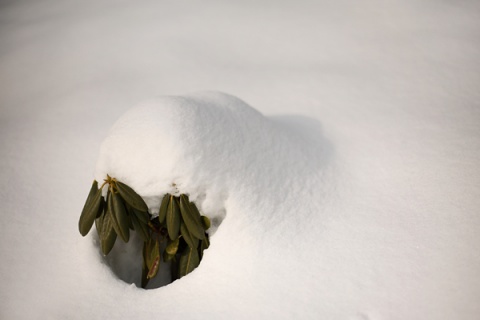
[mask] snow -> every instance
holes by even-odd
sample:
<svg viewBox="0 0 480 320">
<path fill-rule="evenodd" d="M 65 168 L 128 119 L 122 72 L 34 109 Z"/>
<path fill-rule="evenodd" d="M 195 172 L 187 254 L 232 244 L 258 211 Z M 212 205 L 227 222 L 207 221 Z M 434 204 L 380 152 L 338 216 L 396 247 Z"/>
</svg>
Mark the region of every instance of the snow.
<svg viewBox="0 0 480 320">
<path fill-rule="evenodd" d="M 357 319 L 477 319 L 480 309 L 480 260 L 479 249 L 480 168 L 480 5 L 475 1 L 366 1 L 360 6 L 354 1 L 191 1 L 157 2 L 158 1 L 2 1 L 0 8 L 0 319 L 121 319 L 165 317 L 176 319 L 204 318 Z M 143 290 L 118 279 L 115 261 L 101 258 L 93 235 L 82 238 L 77 231 L 78 218 L 93 178 L 101 179 L 107 171 L 122 177 L 144 196 L 152 210 L 159 206 L 157 198 L 174 181 L 197 201 L 204 212 L 215 218 L 217 228 L 199 268 L 185 278 L 158 289 Z M 202 90 L 213 90 L 233 94 L 236 98 Z"/>
</svg>

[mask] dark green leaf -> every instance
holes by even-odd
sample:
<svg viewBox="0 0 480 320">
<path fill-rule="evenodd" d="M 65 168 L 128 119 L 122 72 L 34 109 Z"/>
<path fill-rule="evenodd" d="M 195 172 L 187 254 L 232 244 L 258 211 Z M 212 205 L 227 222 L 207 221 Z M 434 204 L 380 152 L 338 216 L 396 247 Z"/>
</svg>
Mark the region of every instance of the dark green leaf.
<svg viewBox="0 0 480 320">
<path fill-rule="evenodd" d="M 149 253 L 147 252 L 149 255 L 149 259 L 147 259 L 148 265 L 147 263 L 148 270 L 147 279 L 151 279 L 151 278 L 155 277 L 158 271 L 160 260 L 159 242 L 155 240 L 155 242 L 153 246 L 150 245 L 150 251 Z"/>
<path fill-rule="evenodd" d="M 88 233 L 92 226 L 96 217 L 97 217 L 101 208 L 102 200 L 102 190 L 98 189 L 98 185 L 97 181 L 94 181 L 81 214 L 79 221 L 79 230 L 82 236 L 84 236 Z"/>
<path fill-rule="evenodd" d="M 186 226 L 192 235 L 199 239 L 204 239 L 204 230 L 202 222 L 198 210 L 193 212 L 192 208 L 196 205 L 189 203 L 188 197 L 182 194 L 180 197 L 180 209 L 183 220 Z"/>
<path fill-rule="evenodd" d="M 198 244 L 198 239 L 195 237 L 191 235 L 191 234 L 183 222 L 181 224 L 180 231 L 185 241 L 190 248 L 197 248 Z"/>
<path fill-rule="evenodd" d="M 115 192 L 111 192 L 110 203 L 108 203 L 108 207 L 112 213 L 112 218 L 113 216 L 115 230 L 124 242 L 129 242 L 129 216 L 128 216 L 123 202 L 121 197 Z"/>
<path fill-rule="evenodd" d="M 179 276 L 180 278 L 188 274 L 194 270 L 199 264 L 200 260 L 197 249 L 193 249 L 189 247 L 187 247 L 182 253 L 180 257 L 179 264 Z"/>
<path fill-rule="evenodd" d="M 148 224 L 148 223 L 150 220 L 150 216 L 147 212 L 143 212 L 136 209 L 132 208 L 132 210 L 131 210 L 136 217 L 137 217 L 139 221 L 145 223 L 143 224 Z"/>
<path fill-rule="evenodd" d="M 95 224 L 98 236 L 100 237 L 102 230 L 103 221 L 105 213 L 103 211 L 102 213 L 99 217 L 95 219 Z"/>
<path fill-rule="evenodd" d="M 123 199 L 132 207 L 140 211 L 147 212 L 148 212 L 148 207 L 140 195 L 139 195 L 131 188 L 127 185 L 118 181 L 115 182 L 118 191 Z"/>
<path fill-rule="evenodd" d="M 133 215 L 128 214 L 128 211 L 126 211 L 127 213 L 128 220 L 127 218 L 127 220 L 129 224 L 129 229 L 131 230 L 135 230 L 134 227 L 131 217 L 134 215 L 132 214 Z"/>
<path fill-rule="evenodd" d="M 167 228 L 169 236 L 171 240 L 175 240 L 178 236 L 179 231 L 180 227 L 180 212 L 177 200 L 174 196 L 170 196 L 166 217 L 167 221 Z"/>
<path fill-rule="evenodd" d="M 170 194 L 165 194 L 165 195 L 162 200 L 160 207 L 158 219 L 161 224 L 165 219 L 167 214 L 168 206 L 170 199 Z"/>
<path fill-rule="evenodd" d="M 117 237 L 116 233 L 113 227 L 113 219 L 109 210 L 105 213 L 102 225 L 102 229 L 100 237 L 101 241 L 101 248 L 104 255 L 106 255 L 110 252 L 114 245 Z"/>
<path fill-rule="evenodd" d="M 151 279 L 157 275 L 159 267 L 160 261 L 160 256 L 157 256 L 154 261 L 147 275 L 147 279 Z"/>
<path fill-rule="evenodd" d="M 132 222 L 134 226 L 134 229 L 139 235 L 142 239 L 143 241 L 147 241 L 149 238 L 148 225 L 144 224 L 144 223 L 139 221 L 136 216 L 135 214 L 134 214 L 130 216 Z"/>
<path fill-rule="evenodd" d="M 101 198 L 101 202 L 100 207 L 97 213 L 96 218 L 98 218 L 102 215 L 106 208 L 106 202 L 103 196 Z"/>
</svg>

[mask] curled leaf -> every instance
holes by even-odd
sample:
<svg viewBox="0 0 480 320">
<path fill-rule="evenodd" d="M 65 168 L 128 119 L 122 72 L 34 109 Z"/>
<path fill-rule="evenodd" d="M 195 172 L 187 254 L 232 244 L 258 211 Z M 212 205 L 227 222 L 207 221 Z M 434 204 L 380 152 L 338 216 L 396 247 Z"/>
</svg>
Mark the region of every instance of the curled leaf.
<svg viewBox="0 0 480 320">
<path fill-rule="evenodd" d="M 160 261 L 160 255 L 159 244 L 158 240 L 151 239 L 151 241 L 149 241 L 149 245 L 147 247 L 147 259 L 146 259 L 148 271 L 147 275 L 147 279 L 150 279 L 156 276 L 158 269 Z"/>
<path fill-rule="evenodd" d="M 160 255 L 158 255 L 154 260 L 152 264 L 149 269 L 147 276 L 147 279 L 150 279 L 156 276 L 158 272 L 160 261 Z"/>
</svg>

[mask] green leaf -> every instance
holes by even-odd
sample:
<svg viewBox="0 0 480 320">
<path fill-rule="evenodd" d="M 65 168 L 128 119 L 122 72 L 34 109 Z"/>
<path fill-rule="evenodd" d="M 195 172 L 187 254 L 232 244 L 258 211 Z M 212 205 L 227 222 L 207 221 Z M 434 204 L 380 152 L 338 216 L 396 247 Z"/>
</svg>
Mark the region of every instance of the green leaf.
<svg viewBox="0 0 480 320">
<path fill-rule="evenodd" d="M 108 209 L 104 216 L 102 224 L 102 229 L 100 237 L 101 241 L 101 248 L 104 255 L 108 255 L 115 243 L 117 235 L 114 229 L 113 224 L 113 219 L 110 211 Z"/>
<path fill-rule="evenodd" d="M 179 238 L 177 238 L 177 239 L 170 242 L 167 246 L 165 250 L 169 255 L 175 255 L 177 253 L 179 245 Z"/>
<path fill-rule="evenodd" d="M 132 207 L 140 211 L 147 212 L 148 212 L 148 207 L 140 195 L 137 194 L 132 188 L 125 184 L 118 181 L 116 181 L 115 184 L 120 195 L 125 201 L 127 203 Z"/>
<path fill-rule="evenodd" d="M 93 225 L 94 221 L 99 213 L 102 203 L 102 190 L 98 189 L 98 185 L 97 181 L 94 181 L 81 214 L 79 221 L 79 230 L 81 235 L 84 236 L 88 233 Z"/>
<path fill-rule="evenodd" d="M 95 219 L 95 224 L 98 236 L 100 237 L 102 230 L 103 221 L 105 213 L 102 210 L 102 214 L 99 217 Z"/>
<path fill-rule="evenodd" d="M 105 210 L 106 206 L 106 202 L 103 196 L 101 198 L 101 202 L 100 207 L 97 213 L 96 218 L 98 218 L 102 215 Z"/>
<path fill-rule="evenodd" d="M 121 197 L 115 192 L 111 192 L 111 198 L 110 196 L 111 203 L 108 204 L 111 211 L 114 222 L 114 226 L 117 233 L 125 243 L 129 241 L 129 227 L 130 223 L 129 221 L 130 217 L 127 214 L 126 209 Z"/>
<path fill-rule="evenodd" d="M 188 274 L 194 270 L 199 264 L 200 260 L 197 249 L 193 249 L 189 247 L 187 247 L 182 253 L 180 257 L 179 264 L 179 276 L 180 278 Z"/>
<path fill-rule="evenodd" d="M 150 250 L 152 250 L 148 253 L 147 251 L 147 254 L 149 254 L 149 259 L 147 259 L 148 263 L 147 265 L 148 269 L 147 279 L 151 279 L 151 278 L 155 277 L 158 272 L 159 265 L 160 263 L 160 259 L 159 242 L 155 239 L 155 244 L 152 246 L 154 247 L 150 246 Z"/>
<path fill-rule="evenodd" d="M 134 215 L 132 214 L 131 214 L 127 211 L 129 210 L 126 210 L 128 219 L 127 220 L 129 224 L 129 229 L 131 230 L 135 230 L 134 227 L 132 220 L 132 218 L 130 218 Z"/>
<path fill-rule="evenodd" d="M 136 209 L 132 208 L 131 209 L 131 210 L 136 217 L 137 217 L 139 221 L 145 223 L 143 224 L 148 224 L 149 220 L 150 222 L 150 217 L 149 213 L 140 211 Z"/>
<path fill-rule="evenodd" d="M 158 219 L 161 224 L 165 219 L 167 214 L 168 206 L 170 199 L 170 194 L 165 194 L 162 200 L 160 207 Z"/>
<path fill-rule="evenodd" d="M 178 236 L 179 231 L 180 227 L 180 212 L 177 200 L 174 196 L 170 196 L 169 204 L 168 205 L 166 217 L 167 221 L 167 228 L 169 236 L 171 240 L 175 240 Z"/>
<path fill-rule="evenodd" d="M 198 210 L 193 212 L 192 208 L 196 205 L 189 203 L 188 197 L 182 194 L 180 197 L 180 209 L 183 220 L 186 226 L 192 235 L 199 239 L 204 239 L 204 230 L 202 222 Z"/>
<path fill-rule="evenodd" d="M 201 216 L 202 220 L 202 225 L 203 223 L 204 230 L 208 230 L 211 226 L 211 224 L 210 219 L 206 216 Z"/>
<path fill-rule="evenodd" d="M 157 254 L 156 255 L 157 251 L 159 255 L 159 242 L 154 238 L 150 238 L 146 243 L 146 250 L 145 255 L 146 263 L 149 270 L 150 268 L 150 267 L 153 263 L 153 261 Z"/>
<path fill-rule="evenodd" d="M 182 222 L 180 227 L 180 231 L 185 241 L 190 248 L 197 248 L 198 244 L 198 239 L 191 235 L 191 234 L 183 222 Z"/>
<path fill-rule="evenodd" d="M 135 214 L 131 215 L 130 216 L 131 220 L 133 225 L 134 225 L 134 230 L 139 234 L 143 241 L 147 241 L 149 238 L 148 225 L 145 224 L 138 220 Z"/>
</svg>

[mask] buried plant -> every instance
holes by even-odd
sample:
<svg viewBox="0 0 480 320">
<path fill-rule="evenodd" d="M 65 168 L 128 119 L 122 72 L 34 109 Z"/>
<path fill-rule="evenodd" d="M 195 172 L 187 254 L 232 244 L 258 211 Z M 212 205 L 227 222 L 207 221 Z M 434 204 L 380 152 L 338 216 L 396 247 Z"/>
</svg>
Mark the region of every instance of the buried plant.
<svg viewBox="0 0 480 320">
<path fill-rule="evenodd" d="M 172 280 L 178 279 L 188 274 L 198 266 L 203 255 L 203 251 L 209 246 L 209 239 L 206 231 L 210 226 L 210 220 L 205 216 L 201 216 L 195 204 L 189 201 L 188 197 L 184 194 L 177 196 L 165 194 L 161 203 L 158 217 L 153 217 L 148 211 L 148 207 L 141 197 L 129 186 L 107 175 L 102 185 L 98 189 L 98 182 L 94 181 L 79 220 L 79 230 L 82 236 L 86 235 L 95 223 L 96 228 L 101 244 L 101 249 L 104 255 L 108 255 L 112 249 L 118 236 L 125 242 L 129 242 L 131 230 L 137 232 L 144 242 L 143 247 L 143 257 L 141 281 L 141 285 L 144 289 L 150 280 L 157 275 L 161 261 L 171 263 Z M 102 194 L 104 186 L 108 188 L 105 199 Z"/>
</svg>

